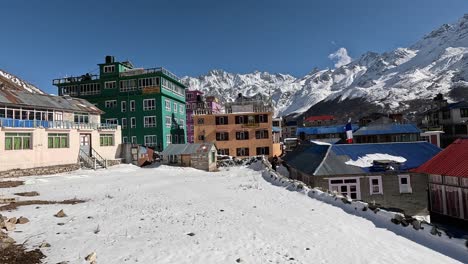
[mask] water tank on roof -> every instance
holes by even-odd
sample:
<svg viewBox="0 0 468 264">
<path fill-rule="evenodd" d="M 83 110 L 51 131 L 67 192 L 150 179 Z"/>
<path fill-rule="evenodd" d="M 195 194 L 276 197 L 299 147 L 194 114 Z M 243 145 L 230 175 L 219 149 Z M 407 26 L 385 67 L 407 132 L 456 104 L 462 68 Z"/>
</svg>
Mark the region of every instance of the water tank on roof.
<svg viewBox="0 0 468 264">
<path fill-rule="evenodd" d="M 115 59 L 114 56 L 106 56 L 105 59 L 105 63 L 107 64 L 114 63 Z"/>
</svg>

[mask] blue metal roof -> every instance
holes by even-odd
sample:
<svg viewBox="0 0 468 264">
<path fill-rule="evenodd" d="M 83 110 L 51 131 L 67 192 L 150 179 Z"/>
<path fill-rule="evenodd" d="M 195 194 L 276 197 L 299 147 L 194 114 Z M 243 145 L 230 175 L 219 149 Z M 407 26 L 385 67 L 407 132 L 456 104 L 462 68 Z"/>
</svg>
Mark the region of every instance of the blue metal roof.
<svg viewBox="0 0 468 264">
<path fill-rule="evenodd" d="M 276 132 L 277 133 L 281 132 L 281 128 L 279 127 L 277 127 L 273 126 L 272 128 L 272 132 Z"/>
<path fill-rule="evenodd" d="M 315 175 L 339 175 L 363 173 L 368 173 L 372 172 L 372 167 L 360 167 L 344 164 L 350 160 L 354 160 L 355 161 L 368 154 L 387 154 L 405 158 L 406 160 L 399 168 L 400 171 L 406 171 L 418 167 L 433 157 L 441 151 L 441 149 L 431 143 L 425 142 L 409 142 L 405 143 L 388 143 L 366 144 L 352 144 L 332 145 L 329 153 Z"/>
<path fill-rule="evenodd" d="M 384 124 L 372 125 L 359 128 L 357 131 L 352 134 L 355 136 L 371 135 L 394 134 L 418 133 L 421 133 L 421 131 L 416 125 L 412 124 L 396 124 L 392 123 L 394 124 Z"/>
<path fill-rule="evenodd" d="M 296 130 L 296 134 L 298 137 L 301 133 L 305 133 L 307 135 L 329 134 L 345 133 L 345 124 L 341 125 L 330 126 L 310 127 L 301 127 Z M 357 124 L 352 124 L 352 126 L 353 132 L 360 128 Z"/>
<path fill-rule="evenodd" d="M 296 147 L 293 151 L 288 153 L 282 158 L 288 165 L 301 171 L 307 174 L 312 175 L 316 169 L 320 164 L 324 158 L 330 145 L 305 144 L 301 144 Z"/>
</svg>

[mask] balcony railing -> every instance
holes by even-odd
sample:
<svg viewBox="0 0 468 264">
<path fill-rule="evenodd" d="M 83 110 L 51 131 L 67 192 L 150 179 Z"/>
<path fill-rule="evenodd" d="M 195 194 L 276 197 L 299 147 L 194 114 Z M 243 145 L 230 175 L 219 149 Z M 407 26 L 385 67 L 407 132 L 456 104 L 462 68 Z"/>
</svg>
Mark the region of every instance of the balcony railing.
<svg viewBox="0 0 468 264">
<path fill-rule="evenodd" d="M 70 129 L 82 129 L 105 130 L 117 130 L 117 124 L 109 124 L 87 123 L 77 123 L 69 121 L 54 121 L 32 120 L 22 120 L 7 118 L 0 118 L 0 127 L 21 128 L 47 128 Z"/>
<path fill-rule="evenodd" d="M 97 75 L 93 75 L 88 74 L 84 75 L 78 76 L 67 77 L 56 79 L 53 80 L 53 85 L 57 85 L 71 83 L 79 82 L 84 81 L 94 80 L 98 80 L 99 78 L 99 76 Z"/>
<path fill-rule="evenodd" d="M 121 77 L 126 77 L 139 75 L 146 74 L 162 72 L 162 73 L 171 78 L 180 82 L 180 78 L 166 69 L 162 67 L 157 67 L 159 68 L 140 69 L 142 68 L 135 69 L 131 69 L 124 72 L 122 72 L 118 75 Z"/>
</svg>

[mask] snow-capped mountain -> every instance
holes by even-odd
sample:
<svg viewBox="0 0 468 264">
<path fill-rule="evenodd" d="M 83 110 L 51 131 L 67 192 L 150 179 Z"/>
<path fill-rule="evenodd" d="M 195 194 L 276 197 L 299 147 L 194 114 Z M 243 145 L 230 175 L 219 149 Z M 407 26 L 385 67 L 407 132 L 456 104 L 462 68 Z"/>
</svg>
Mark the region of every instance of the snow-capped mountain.
<svg viewBox="0 0 468 264">
<path fill-rule="evenodd" d="M 357 59 L 348 64 L 335 69 L 315 70 L 301 78 L 296 78 L 290 75 L 280 74 L 272 74 L 265 72 L 257 72 L 246 74 L 234 74 L 219 70 L 214 70 L 198 78 L 184 77 L 183 81 L 192 89 L 198 89 L 210 95 L 216 95 L 222 100 L 227 101 L 232 100 L 239 93 L 246 95 L 252 95 L 256 93 L 270 94 L 276 106 L 277 114 L 284 115 L 292 113 L 303 113 L 319 102 L 341 102 L 351 99 L 363 99 L 381 109 L 400 110 L 408 109 L 411 100 L 429 99 L 440 93 L 447 95 L 457 86 L 459 93 L 468 95 L 468 13 L 452 25 L 446 24 L 428 34 L 424 38 L 407 48 L 401 48 L 381 54 L 373 52 L 367 52 Z"/>
<path fill-rule="evenodd" d="M 5 88 L 17 90 L 24 90 L 30 92 L 30 93 L 45 94 L 43 91 L 31 84 L 26 82 L 19 78 L 11 74 L 0 69 L 0 89 Z"/>
</svg>

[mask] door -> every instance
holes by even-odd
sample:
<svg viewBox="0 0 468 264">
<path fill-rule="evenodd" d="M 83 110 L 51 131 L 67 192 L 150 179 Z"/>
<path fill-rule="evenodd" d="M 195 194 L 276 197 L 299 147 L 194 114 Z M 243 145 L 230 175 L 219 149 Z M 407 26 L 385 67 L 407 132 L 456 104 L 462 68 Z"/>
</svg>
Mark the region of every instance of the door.
<svg viewBox="0 0 468 264">
<path fill-rule="evenodd" d="M 332 178 L 334 179 L 329 179 L 329 190 L 337 192 L 343 195 L 344 196 L 348 196 L 352 199 L 359 200 L 361 199 L 360 190 L 360 182 L 359 178 Z"/>
<path fill-rule="evenodd" d="M 91 135 L 89 134 L 80 134 L 80 150 L 84 151 L 88 156 L 91 156 Z"/>
</svg>

